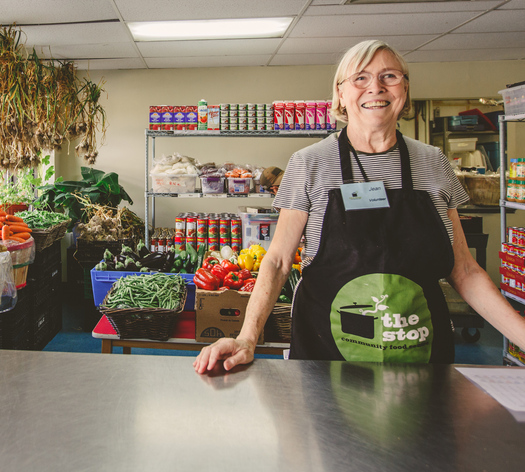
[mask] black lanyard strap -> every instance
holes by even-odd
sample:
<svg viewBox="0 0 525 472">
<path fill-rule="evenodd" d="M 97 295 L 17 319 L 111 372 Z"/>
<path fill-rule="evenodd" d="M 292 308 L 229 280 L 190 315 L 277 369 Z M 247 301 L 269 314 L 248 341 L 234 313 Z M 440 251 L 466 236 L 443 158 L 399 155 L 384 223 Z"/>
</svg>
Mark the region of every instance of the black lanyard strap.
<svg viewBox="0 0 525 472">
<path fill-rule="evenodd" d="M 355 150 L 348 140 L 347 127 L 344 127 L 341 131 L 338 139 L 340 160 L 343 183 L 349 183 L 354 181 L 351 159 L 351 153 L 352 153 L 366 182 L 370 181 Z M 402 188 L 413 190 L 413 185 L 409 155 L 405 140 L 399 130 L 396 130 L 397 143 L 400 151 L 402 178 Z"/>
</svg>

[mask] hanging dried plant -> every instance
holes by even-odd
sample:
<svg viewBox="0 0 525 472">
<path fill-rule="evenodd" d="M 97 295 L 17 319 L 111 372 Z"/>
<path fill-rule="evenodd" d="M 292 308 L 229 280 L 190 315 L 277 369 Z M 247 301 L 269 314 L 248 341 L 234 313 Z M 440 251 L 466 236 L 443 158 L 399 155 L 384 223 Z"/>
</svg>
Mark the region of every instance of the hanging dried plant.
<svg viewBox="0 0 525 472">
<path fill-rule="evenodd" d="M 28 52 L 22 41 L 22 31 L 14 25 L 0 28 L 0 124 L 0 169 L 12 171 L 21 168 L 38 167 L 43 150 L 60 149 L 63 142 L 79 138 L 80 144 L 75 148 L 77 155 L 84 157 L 88 164 L 94 164 L 98 155 L 96 138 L 99 132 L 104 138 L 107 125 L 105 112 L 99 101 L 103 91 L 102 84 L 96 84 L 86 78 L 78 79 L 73 62 L 53 60 L 41 60 L 35 50 Z"/>
</svg>

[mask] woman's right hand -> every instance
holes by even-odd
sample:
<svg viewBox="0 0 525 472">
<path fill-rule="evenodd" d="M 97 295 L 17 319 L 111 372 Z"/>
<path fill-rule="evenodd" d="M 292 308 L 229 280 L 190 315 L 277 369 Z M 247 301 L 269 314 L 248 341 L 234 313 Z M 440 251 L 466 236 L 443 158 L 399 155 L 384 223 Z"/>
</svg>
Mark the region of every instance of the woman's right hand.
<svg viewBox="0 0 525 472">
<path fill-rule="evenodd" d="M 254 356 L 255 346 L 244 340 L 229 338 L 222 338 L 214 343 L 203 348 L 197 357 L 193 364 L 194 368 L 197 373 L 202 374 L 213 369 L 219 360 L 223 360 L 223 366 L 226 371 L 230 370 L 238 364 L 247 364 L 253 362 Z"/>
</svg>

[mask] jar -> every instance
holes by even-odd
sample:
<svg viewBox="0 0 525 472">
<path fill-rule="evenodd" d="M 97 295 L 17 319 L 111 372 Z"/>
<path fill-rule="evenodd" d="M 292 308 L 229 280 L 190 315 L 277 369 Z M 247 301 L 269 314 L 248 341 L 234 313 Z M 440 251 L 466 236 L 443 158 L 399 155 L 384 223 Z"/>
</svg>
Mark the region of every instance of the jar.
<svg viewBox="0 0 525 472">
<path fill-rule="evenodd" d="M 513 178 L 517 177 L 517 173 L 518 159 L 516 158 L 511 158 L 510 161 L 509 174 L 509 178 L 513 179 Z"/>
<path fill-rule="evenodd" d="M 507 201 L 514 202 L 516 201 L 517 188 L 516 187 L 515 180 L 513 179 L 509 179 L 507 185 L 507 195 L 506 197 Z"/>
<path fill-rule="evenodd" d="M 517 160 L 516 173 L 516 177 L 519 178 L 525 178 L 525 158 L 518 158 Z"/>
<path fill-rule="evenodd" d="M 525 178 L 520 178 L 515 180 L 516 194 L 516 199 L 515 201 L 519 203 L 525 203 Z"/>
</svg>

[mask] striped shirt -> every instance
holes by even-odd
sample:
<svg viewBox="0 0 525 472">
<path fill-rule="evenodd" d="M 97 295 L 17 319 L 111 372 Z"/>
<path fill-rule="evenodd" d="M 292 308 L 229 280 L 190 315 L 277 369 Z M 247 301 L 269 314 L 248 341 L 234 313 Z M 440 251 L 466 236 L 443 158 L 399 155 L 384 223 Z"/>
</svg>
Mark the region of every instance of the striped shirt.
<svg viewBox="0 0 525 472">
<path fill-rule="evenodd" d="M 328 191 L 342 186 L 342 179 L 337 134 L 335 133 L 326 138 L 293 154 L 288 164 L 273 205 L 276 210 L 285 209 L 301 210 L 308 213 L 308 218 L 304 233 L 305 244 L 303 256 L 307 265 L 316 254 L 319 247 L 324 217 L 328 201 Z M 410 138 L 404 137 L 409 152 L 414 189 L 428 192 L 446 228 L 452 245 L 453 239 L 452 223 L 447 214 L 448 209 L 455 209 L 459 205 L 465 203 L 469 198 L 453 171 L 447 158 L 440 149 L 420 142 Z M 396 147 L 384 153 L 371 154 L 356 152 L 370 181 L 383 181 L 387 189 L 401 189 L 401 162 L 399 149 Z M 355 181 L 365 181 L 352 154 L 352 168 Z"/>
</svg>

